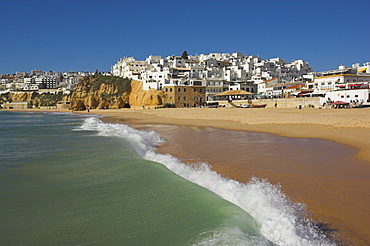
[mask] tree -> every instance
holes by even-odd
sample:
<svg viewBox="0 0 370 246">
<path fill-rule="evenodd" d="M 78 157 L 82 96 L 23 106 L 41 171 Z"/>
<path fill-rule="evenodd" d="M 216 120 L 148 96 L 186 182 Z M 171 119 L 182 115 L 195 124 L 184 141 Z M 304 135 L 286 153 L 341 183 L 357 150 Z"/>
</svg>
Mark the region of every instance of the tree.
<svg viewBox="0 0 370 246">
<path fill-rule="evenodd" d="M 183 51 L 182 55 L 181 56 L 182 59 L 188 59 L 188 55 L 187 51 Z"/>
</svg>

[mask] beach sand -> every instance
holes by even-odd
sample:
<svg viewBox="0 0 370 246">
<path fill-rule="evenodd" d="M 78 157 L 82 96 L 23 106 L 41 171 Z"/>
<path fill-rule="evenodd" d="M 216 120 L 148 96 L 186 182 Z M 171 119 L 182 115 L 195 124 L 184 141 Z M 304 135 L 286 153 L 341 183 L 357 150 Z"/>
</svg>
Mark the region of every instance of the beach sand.
<svg viewBox="0 0 370 246">
<path fill-rule="evenodd" d="M 344 242 L 356 245 L 370 245 L 370 108 L 348 109 L 276 109 L 272 108 L 256 109 L 224 108 L 185 108 L 183 109 L 158 109 L 136 110 L 131 109 L 111 110 L 91 110 L 89 112 L 108 116 L 105 121 L 127 124 L 137 128 L 156 131 L 168 141 L 157 149 L 163 153 L 170 153 L 188 164 L 206 160 L 220 175 L 246 183 L 253 176 L 266 179 L 273 184 L 280 184 L 282 189 L 292 202 L 303 202 L 314 220 L 330 230 L 337 231 Z M 270 149 L 264 145 L 257 146 L 253 144 L 253 139 L 264 139 L 262 132 L 290 138 L 267 139 L 277 145 Z M 252 139 L 252 142 L 246 143 L 244 139 Z"/>
</svg>

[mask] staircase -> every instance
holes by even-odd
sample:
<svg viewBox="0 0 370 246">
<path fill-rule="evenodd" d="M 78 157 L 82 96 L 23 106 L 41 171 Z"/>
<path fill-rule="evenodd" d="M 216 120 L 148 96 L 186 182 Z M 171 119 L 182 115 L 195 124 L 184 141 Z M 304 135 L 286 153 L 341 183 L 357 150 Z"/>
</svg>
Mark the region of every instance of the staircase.
<svg viewBox="0 0 370 246">
<path fill-rule="evenodd" d="M 238 106 L 230 100 L 227 102 L 232 106 L 237 108 Z"/>
</svg>

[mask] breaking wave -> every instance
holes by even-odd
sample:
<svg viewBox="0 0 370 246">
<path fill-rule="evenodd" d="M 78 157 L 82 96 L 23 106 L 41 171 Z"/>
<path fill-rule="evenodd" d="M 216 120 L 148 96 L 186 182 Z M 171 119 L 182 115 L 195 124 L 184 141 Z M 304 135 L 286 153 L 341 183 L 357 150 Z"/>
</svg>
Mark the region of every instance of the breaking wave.
<svg viewBox="0 0 370 246">
<path fill-rule="evenodd" d="M 104 123 L 96 117 L 92 117 L 85 120 L 80 129 L 97 131 L 99 136 L 105 136 L 109 137 L 113 136 L 123 138 L 130 142 L 132 147 L 142 158 L 162 164 L 176 174 L 188 180 L 213 192 L 224 199 L 236 205 L 252 216 L 258 225 L 261 234 L 266 240 L 262 240 L 245 235 L 237 228 L 225 228 L 213 232 L 207 237 L 198 242 L 197 245 L 225 245 L 225 241 L 238 245 L 334 245 L 318 227 L 308 219 L 304 204 L 290 202 L 288 198 L 281 190 L 280 186 L 271 184 L 267 181 L 256 178 L 252 178 L 248 183 L 241 183 L 232 179 L 224 178 L 214 171 L 211 168 L 207 163 L 200 163 L 196 165 L 186 165 L 174 157 L 168 154 L 160 154 L 156 153 L 156 147 L 165 141 L 158 134 L 153 131 L 142 131 L 131 128 L 123 124 L 118 124 Z"/>
</svg>

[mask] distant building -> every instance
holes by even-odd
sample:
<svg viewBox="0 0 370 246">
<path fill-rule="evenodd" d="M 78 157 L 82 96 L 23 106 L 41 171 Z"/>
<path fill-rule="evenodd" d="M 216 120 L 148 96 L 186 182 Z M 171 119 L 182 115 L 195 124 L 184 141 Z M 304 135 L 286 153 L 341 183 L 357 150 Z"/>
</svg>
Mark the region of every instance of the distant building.
<svg viewBox="0 0 370 246">
<path fill-rule="evenodd" d="M 59 109 L 67 109 L 67 111 L 70 107 L 71 103 L 68 101 L 59 101 L 58 103 L 57 101 L 56 108 Z"/>
<path fill-rule="evenodd" d="M 4 103 L 4 108 L 7 109 L 26 109 L 30 107 L 30 106 L 29 102 L 15 101 L 15 102 L 8 103 L 10 102 L 8 102 Z"/>
<path fill-rule="evenodd" d="M 170 56 L 163 58 L 160 56 L 150 56 L 144 61 L 137 61 L 132 57 L 126 57 L 122 58 L 110 68 L 113 75 L 142 81 L 144 90 L 154 89 L 159 90 L 171 86 L 206 86 L 206 101 L 212 101 L 215 95 L 226 90 L 244 90 L 253 94 L 261 94 L 265 93 L 266 85 L 258 86 L 266 81 L 275 80 L 275 84 L 282 84 L 291 82 L 299 79 L 303 80 L 303 76 L 313 71 L 308 65 L 308 63 L 302 60 L 297 60 L 287 63 L 284 59 L 278 58 L 274 58 L 266 61 L 257 56 L 249 56 L 239 52 L 231 53 L 213 53 L 190 56 L 186 59 L 179 56 Z M 274 89 L 274 93 L 282 93 L 281 89 L 278 90 Z"/>
</svg>

